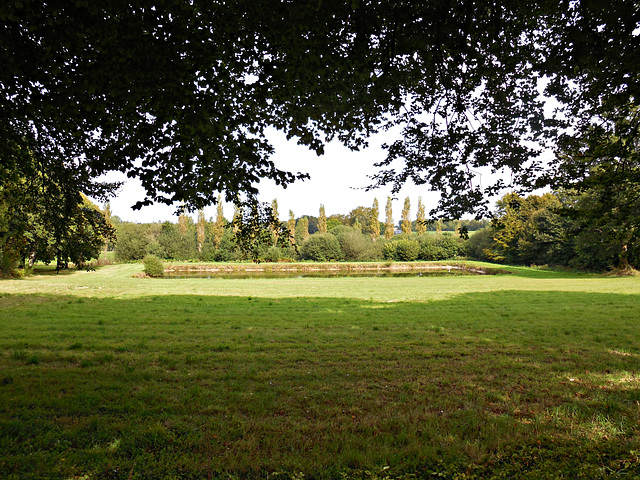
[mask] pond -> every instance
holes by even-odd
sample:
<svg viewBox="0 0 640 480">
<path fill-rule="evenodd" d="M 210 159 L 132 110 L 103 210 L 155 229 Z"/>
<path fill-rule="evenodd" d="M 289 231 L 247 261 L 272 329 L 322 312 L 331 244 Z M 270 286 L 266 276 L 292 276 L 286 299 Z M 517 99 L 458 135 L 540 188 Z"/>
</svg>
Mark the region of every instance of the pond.
<svg viewBox="0 0 640 480">
<path fill-rule="evenodd" d="M 489 272 L 456 267 L 451 267 L 440 269 L 400 270 L 308 270 L 258 271 L 254 270 L 242 271 L 213 271 L 191 270 L 173 270 L 165 271 L 163 278 L 170 279 L 204 278 L 209 279 L 262 279 L 309 278 L 374 277 L 435 277 L 458 276 L 487 275 Z"/>
</svg>

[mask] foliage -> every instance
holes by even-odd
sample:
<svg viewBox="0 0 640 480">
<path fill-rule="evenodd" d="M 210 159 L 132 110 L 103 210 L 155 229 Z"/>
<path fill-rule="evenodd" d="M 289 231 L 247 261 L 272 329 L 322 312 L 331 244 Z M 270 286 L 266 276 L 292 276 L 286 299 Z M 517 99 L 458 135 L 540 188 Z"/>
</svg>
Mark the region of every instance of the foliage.
<svg viewBox="0 0 640 480">
<path fill-rule="evenodd" d="M 308 228 L 309 234 L 313 234 L 317 232 L 318 232 L 318 218 L 314 216 L 310 215 L 305 215 L 305 216 L 308 220 Z"/>
<path fill-rule="evenodd" d="M 305 217 L 303 217 L 297 220 L 295 232 L 296 244 L 300 245 L 304 243 L 309 237 L 309 220 Z"/>
<path fill-rule="evenodd" d="M 324 205 L 321 204 L 319 208 L 318 223 L 318 231 L 320 234 L 327 233 L 328 229 L 326 214 Z"/>
<path fill-rule="evenodd" d="M 394 225 L 392 209 L 392 200 L 391 196 L 388 196 L 385 208 L 385 212 L 384 237 L 388 240 L 392 238 L 394 234 Z"/>
<path fill-rule="evenodd" d="M 640 249 L 640 140 L 639 136 L 640 110 L 633 101 L 619 106 L 615 110 L 588 124 L 587 134 L 580 139 L 564 138 L 563 147 L 558 153 L 559 165 L 554 173 L 557 177 L 556 182 L 575 198 L 564 213 L 577 221 L 577 242 L 580 246 L 578 254 L 587 261 L 591 256 L 589 243 L 593 242 L 601 247 L 596 264 L 607 263 L 627 268 Z M 613 261 L 605 261 L 606 252 L 616 253 Z"/>
<path fill-rule="evenodd" d="M 202 253 L 206 236 L 206 222 L 204 214 L 204 211 L 200 209 L 198 212 L 198 217 L 196 226 L 197 236 L 197 250 L 200 255 Z"/>
<path fill-rule="evenodd" d="M 148 235 L 146 235 L 146 228 L 142 225 L 127 222 L 123 222 L 116 225 L 117 241 L 115 244 L 115 256 L 118 261 L 126 262 L 130 261 L 141 260 L 148 251 L 151 241 Z"/>
<path fill-rule="evenodd" d="M 406 196 L 404 203 L 402 214 L 402 219 L 400 223 L 400 227 L 404 235 L 410 235 L 412 228 L 412 223 L 410 217 L 410 198 Z"/>
<path fill-rule="evenodd" d="M 369 221 L 371 230 L 371 237 L 374 242 L 377 241 L 380 234 L 379 209 L 379 204 L 377 198 L 374 198 L 373 205 L 371 209 L 371 216 Z"/>
<path fill-rule="evenodd" d="M 362 233 L 353 227 L 339 226 L 331 230 L 331 233 L 335 235 L 339 242 L 341 251 L 343 255 L 343 260 L 350 261 L 371 261 L 380 260 L 382 257 L 381 247 L 372 241 L 369 235 Z"/>
<path fill-rule="evenodd" d="M 465 255 L 465 251 L 464 244 L 456 238 L 449 234 L 436 238 L 431 235 L 424 235 L 417 238 L 420 245 L 420 249 L 418 257 L 420 260 L 431 261 L 454 259 Z"/>
<path fill-rule="evenodd" d="M 239 252 L 244 259 L 248 258 L 257 263 L 263 259 L 270 246 L 289 247 L 288 232 L 288 227 L 283 224 L 273 214 L 272 207 L 267 203 L 260 204 L 252 199 L 247 202 L 237 204 L 238 209 L 233 221 L 234 241 Z M 274 237 L 278 240 L 279 244 L 273 245 Z"/>
<path fill-rule="evenodd" d="M 334 228 L 338 226 L 350 226 L 351 222 L 348 216 L 343 214 L 333 214 L 326 218 L 327 231 L 331 231 Z"/>
<path fill-rule="evenodd" d="M 465 249 L 469 257 L 477 260 L 486 261 L 490 261 L 491 251 L 493 244 L 493 231 L 490 226 L 479 230 L 469 237 L 469 238 L 465 243 Z"/>
<path fill-rule="evenodd" d="M 453 220 L 433 219 L 431 220 L 427 220 L 426 229 L 428 231 L 440 232 L 445 231 L 455 232 L 458 227 L 466 229 L 469 232 L 479 230 L 486 227 L 490 224 L 490 220 L 486 219 L 467 219 Z"/>
<path fill-rule="evenodd" d="M 143 258 L 144 272 L 147 276 L 152 277 L 162 277 L 164 274 L 164 266 L 162 261 L 158 257 L 154 255 L 148 254 Z"/>
<path fill-rule="evenodd" d="M 289 213 L 289 218 L 287 222 L 287 229 L 290 246 L 292 246 L 293 247 L 296 243 L 295 236 L 296 232 L 295 227 L 296 229 L 296 222 L 294 214 L 292 210 L 290 210 Z"/>
<path fill-rule="evenodd" d="M 418 209 L 415 224 L 415 230 L 418 235 L 422 235 L 422 234 L 426 233 L 426 218 L 425 207 L 422 201 L 422 197 L 419 197 L 418 202 Z"/>
<path fill-rule="evenodd" d="M 273 245 L 274 246 L 278 244 L 279 236 L 281 233 L 281 225 L 277 222 L 273 222 L 271 229 Z M 271 212 L 274 219 L 279 220 L 278 204 L 277 199 L 273 199 L 271 203 Z"/>
<path fill-rule="evenodd" d="M 362 206 L 358 206 L 350 211 L 348 215 L 349 221 L 349 226 L 355 226 L 356 222 L 360 225 L 362 233 L 370 234 L 372 232 L 372 228 L 373 208 L 366 207 Z M 377 219 L 375 223 L 378 223 Z"/>
<path fill-rule="evenodd" d="M 278 262 L 286 258 L 284 250 L 281 248 L 273 246 L 270 246 L 264 254 L 262 259 L 266 262 Z"/>
<path fill-rule="evenodd" d="M 640 266 L 640 252 L 634 234 L 634 198 L 624 186 L 617 189 L 617 202 L 624 202 L 625 213 L 620 215 L 621 209 L 600 200 L 604 190 L 593 187 L 580 194 L 568 191 L 538 196 L 534 195 L 524 198 L 516 194 L 507 194 L 498 203 L 498 211 L 490 229 L 475 234 L 467 243 L 472 258 L 499 261 L 512 264 L 565 266 L 600 271 L 629 266 Z"/>
<path fill-rule="evenodd" d="M 401 238 L 385 244 L 383 252 L 385 259 L 401 261 L 413 261 L 419 258 L 420 250 L 420 245 L 417 240 L 410 238 Z"/>
<path fill-rule="evenodd" d="M 180 224 L 173 224 L 169 222 L 163 222 L 158 240 L 160 255 L 163 259 L 185 260 L 196 258 L 197 254 L 196 241 L 195 243 L 196 236 L 192 226 L 183 225 L 182 229 Z"/>
<path fill-rule="evenodd" d="M 502 261 L 513 264 L 521 264 L 525 256 L 519 247 L 525 248 L 529 242 L 526 236 L 530 234 L 528 230 L 536 216 L 549 207 L 558 205 L 557 199 L 551 193 L 540 196 L 534 195 L 524 198 L 515 193 L 511 193 L 506 195 L 497 202 L 497 212 L 492 224 L 494 232 L 493 238 L 495 245 L 490 254 L 491 258 L 496 261 Z"/>
<path fill-rule="evenodd" d="M 221 240 L 224 233 L 224 229 L 227 223 L 226 219 L 224 217 L 223 207 L 222 206 L 221 195 L 218 195 L 217 199 L 216 220 L 209 227 L 210 231 L 210 235 L 212 238 L 214 248 L 218 248 Z"/>
<path fill-rule="evenodd" d="M 303 259 L 318 261 L 322 262 L 327 261 L 337 261 L 343 259 L 343 254 L 340 248 L 340 244 L 336 236 L 330 233 L 318 233 L 311 236 L 302 246 L 300 252 Z"/>
<path fill-rule="evenodd" d="M 421 260 L 428 261 L 448 260 L 458 258 L 465 255 L 465 247 L 463 243 L 449 234 L 438 237 L 427 234 L 417 236 L 399 236 L 392 240 L 385 243 L 383 249 L 383 257 L 388 260 L 405 261 Z"/>
<path fill-rule="evenodd" d="M 137 204 L 186 202 L 189 208 L 201 208 L 215 201 L 215 192 L 223 191 L 230 202 L 241 192 L 256 194 L 259 180 L 266 177 L 283 186 L 307 176 L 279 170 L 271 159 L 273 148 L 266 139 L 268 128 L 275 128 L 321 154 L 327 139 L 337 138 L 352 149 L 364 145 L 367 134 L 393 126 L 402 128 L 402 137 L 390 145 L 374 184 L 392 184 L 396 192 L 407 179 L 443 192 L 439 208 L 455 218 L 470 208 L 486 209 L 486 199 L 504 184 L 479 185 L 476 172 L 484 167 L 512 170 L 515 186 L 533 187 L 540 172 L 535 157 L 541 147 L 556 140 L 558 129 L 571 122 L 576 137 L 588 137 L 591 120 L 604 117 L 638 95 L 638 6 L 636 1 L 624 0 L 608 4 L 585 1 L 538 2 L 507 0 L 497 5 L 491 1 L 432 2 L 382 1 L 378 3 L 327 1 L 319 9 L 314 3 L 224 2 L 203 6 L 193 2 L 169 3 L 158 9 L 154 2 L 30 2 L 8 0 L 0 13 L 0 65 L 0 151 L 18 155 L 29 145 L 37 144 L 45 170 L 70 192 L 109 191 L 92 182 L 106 171 L 116 170 L 141 180 L 146 196 Z M 547 79 L 546 95 L 559 101 L 566 115 L 547 119 L 537 87 L 540 79 Z M 20 171 L 19 163 L 8 162 L 10 172 Z"/>
<path fill-rule="evenodd" d="M 114 227 L 106 221 L 103 213 L 83 195 L 81 204 L 74 215 L 66 219 L 66 229 L 57 241 L 54 237 L 51 243 L 55 249 L 59 267 L 66 266 L 66 262 L 71 261 L 78 267 L 82 267 L 92 259 L 98 258 L 105 242 L 114 238 Z"/>
<path fill-rule="evenodd" d="M 114 228 L 97 206 L 92 203 L 79 190 L 69 190 L 74 186 L 64 183 L 59 183 L 55 173 L 42 170 L 46 161 L 35 144 L 19 146 L 13 143 L 5 150 L 0 143 L 0 156 L 2 163 L 0 170 L 0 255 L 3 259 L 1 268 L 9 270 L 21 263 L 29 268 L 37 261 L 49 263 L 55 259 L 58 268 L 65 268 L 70 261 L 79 266 L 98 256 L 104 244 L 114 238 Z"/>
</svg>

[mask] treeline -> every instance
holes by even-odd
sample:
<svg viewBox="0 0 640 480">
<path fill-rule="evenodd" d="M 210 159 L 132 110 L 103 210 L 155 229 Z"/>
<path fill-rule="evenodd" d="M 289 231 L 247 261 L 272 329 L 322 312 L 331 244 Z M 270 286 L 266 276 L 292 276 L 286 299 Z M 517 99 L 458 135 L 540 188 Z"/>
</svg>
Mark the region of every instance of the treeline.
<svg viewBox="0 0 640 480">
<path fill-rule="evenodd" d="M 409 217 L 410 205 L 407 198 L 400 223 L 394 225 L 388 201 L 386 222 L 378 222 L 377 200 L 371 208 L 358 207 L 346 215 L 325 216 L 324 207 L 320 207 L 318 216 L 297 217 L 289 210 L 289 221 L 272 223 L 263 220 L 257 223 L 259 233 L 243 231 L 244 225 L 250 223 L 255 213 L 236 210 L 233 220 L 224 219 L 220 204 L 216 219 L 205 220 L 201 211 L 196 222 L 186 215 L 180 215 L 178 223 L 144 224 L 116 222 L 117 238 L 115 245 L 116 258 L 120 261 L 140 260 L 148 253 L 169 260 L 230 261 L 258 260 L 270 262 L 304 260 L 324 261 L 435 260 L 465 258 L 515 265 L 543 265 L 599 271 L 640 267 L 637 212 L 628 210 L 619 201 L 617 209 L 604 205 L 598 195 L 592 191 L 587 194 L 560 192 L 524 197 L 510 193 L 497 202 L 495 215 L 491 222 L 466 220 L 443 222 L 424 220 L 423 204 L 419 201 L 417 218 Z M 272 217 L 277 218 L 277 200 L 269 208 Z"/>
<path fill-rule="evenodd" d="M 219 202 L 216 218 L 206 220 L 202 211 L 198 212 L 197 221 L 186 215 L 180 215 L 177 224 L 169 223 L 140 224 L 116 221 L 117 241 L 114 246 L 117 261 L 133 261 L 141 259 L 149 253 L 168 260 L 226 261 L 256 260 L 269 262 L 303 260 L 328 261 L 423 260 L 439 260 L 465 256 L 464 233 L 487 225 L 487 221 L 463 220 L 447 222 L 439 221 L 430 222 L 424 216 L 424 207 L 419 199 L 417 218 L 409 219 L 409 199 L 405 201 L 403 219 L 397 227 L 404 234 L 396 235 L 396 227 L 392 219 L 390 197 L 387 202 L 387 222 L 379 222 L 378 201 L 371 207 L 357 207 L 347 215 L 326 215 L 324 207 L 320 206 L 318 216 L 296 217 L 290 210 L 288 222 L 265 221 L 257 212 L 236 210 L 231 220 L 225 219 Z M 268 207 L 270 219 L 278 218 L 277 199 Z M 243 228 L 251 223 L 253 230 L 243 232 Z"/>
<path fill-rule="evenodd" d="M 640 211 L 637 201 L 616 202 L 616 208 L 611 208 L 598 193 L 592 191 L 587 194 L 553 193 L 523 197 L 516 194 L 506 194 L 497 204 L 497 211 L 491 225 L 471 236 L 466 245 L 468 255 L 475 259 L 517 265 L 545 265 L 599 271 L 640 267 L 640 244 L 638 236 L 638 215 Z"/>
<path fill-rule="evenodd" d="M 378 241 L 372 241 L 371 236 L 352 226 L 339 225 L 324 233 L 305 234 L 301 228 L 297 228 L 288 247 L 283 245 L 281 241 L 265 242 L 257 246 L 257 261 L 272 262 L 305 260 L 322 261 L 364 261 L 395 260 L 399 261 L 452 259 L 465 256 L 465 241 L 450 232 L 444 232 L 439 236 L 432 234 L 397 235 L 388 240 L 381 236 Z M 139 260 L 149 253 L 167 260 L 192 261 L 245 261 L 254 259 L 250 252 L 239 245 L 230 222 L 223 230 L 220 238 L 216 239 L 211 223 L 207 227 L 207 232 L 201 245 L 197 240 L 197 224 L 188 224 L 186 230 L 181 230 L 179 225 L 166 222 L 162 224 L 146 224 L 124 223 L 116 224 L 118 240 L 115 245 L 116 259 L 121 262 Z M 304 217 L 295 222 L 297 227 L 304 224 Z"/>
</svg>

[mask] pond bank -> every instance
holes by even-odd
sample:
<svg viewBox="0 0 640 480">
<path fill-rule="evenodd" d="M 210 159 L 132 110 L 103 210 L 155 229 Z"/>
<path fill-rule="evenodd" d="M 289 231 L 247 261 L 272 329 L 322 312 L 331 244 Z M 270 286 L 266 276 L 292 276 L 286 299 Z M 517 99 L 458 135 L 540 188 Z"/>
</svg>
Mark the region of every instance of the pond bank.
<svg viewBox="0 0 640 480">
<path fill-rule="evenodd" d="M 430 262 L 408 262 L 404 263 L 390 262 L 380 262 L 378 263 L 276 263 L 240 264 L 166 264 L 164 270 L 166 274 L 257 274 L 268 274 L 279 273 L 284 274 L 329 273 L 334 272 L 372 274 L 394 273 L 447 272 L 455 271 L 478 275 L 490 275 L 509 272 L 503 270 L 486 268 L 459 262 L 436 263 Z"/>
</svg>

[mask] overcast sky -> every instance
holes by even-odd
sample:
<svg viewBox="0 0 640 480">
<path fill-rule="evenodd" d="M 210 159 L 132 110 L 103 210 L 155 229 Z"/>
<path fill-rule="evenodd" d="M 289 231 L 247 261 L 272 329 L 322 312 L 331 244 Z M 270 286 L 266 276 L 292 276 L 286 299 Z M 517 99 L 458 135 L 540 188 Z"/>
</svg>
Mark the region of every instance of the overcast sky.
<svg viewBox="0 0 640 480">
<path fill-rule="evenodd" d="M 369 147 L 359 152 L 352 152 L 337 141 L 327 145 L 324 156 L 318 156 L 305 147 L 297 145 L 295 140 L 287 141 L 283 133 L 271 131 L 269 137 L 276 150 L 273 159 L 278 167 L 295 172 L 310 173 L 311 179 L 301 182 L 297 182 L 285 189 L 270 181 L 264 181 L 259 184 L 260 201 L 267 202 L 277 199 L 280 220 L 287 220 L 291 209 L 296 217 L 307 215 L 317 216 L 320 204 L 324 204 L 327 216 L 334 214 L 347 214 L 353 209 L 359 206 L 371 207 L 376 197 L 380 205 L 380 220 L 384 222 L 386 198 L 391 194 L 391 186 L 367 192 L 363 189 L 372 182 L 367 176 L 376 173 L 375 163 L 384 159 L 386 153 L 380 146 L 386 142 L 391 143 L 396 135 L 388 132 L 372 137 L 369 142 Z M 134 203 L 144 197 L 144 191 L 138 181 L 115 176 L 111 178 L 127 181 L 117 196 L 111 200 L 111 212 L 122 220 L 142 223 L 167 221 L 176 222 L 175 207 L 160 205 L 148 206 L 136 211 L 130 208 Z M 411 184 L 404 187 L 393 202 L 393 214 L 396 224 L 400 219 L 405 197 L 409 196 L 411 203 L 411 217 L 416 218 L 418 199 L 421 196 L 427 212 L 436 206 L 439 194 L 430 191 L 428 186 L 418 186 Z M 224 203 L 225 218 L 232 219 L 233 205 Z M 205 208 L 206 219 L 216 216 L 216 206 Z M 487 171 L 477 180 L 485 182 L 491 180 Z"/>
</svg>

